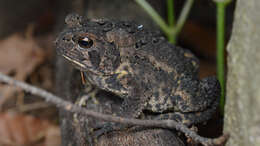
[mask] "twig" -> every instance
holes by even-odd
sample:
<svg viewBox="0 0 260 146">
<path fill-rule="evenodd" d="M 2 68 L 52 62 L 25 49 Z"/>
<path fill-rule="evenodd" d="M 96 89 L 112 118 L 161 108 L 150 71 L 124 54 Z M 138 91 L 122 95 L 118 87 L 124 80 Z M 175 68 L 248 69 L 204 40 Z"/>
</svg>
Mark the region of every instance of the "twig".
<svg viewBox="0 0 260 146">
<path fill-rule="evenodd" d="M 26 112 L 39 109 L 50 107 L 50 104 L 49 104 L 45 102 L 35 102 L 37 103 L 25 104 L 21 105 L 17 105 L 16 108 L 13 108 L 7 110 L 9 111 L 13 111 Z"/>
<path fill-rule="evenodd" d="M 26 91 L 39 96 L 43 98 L 48 102 L 55 104 L 57 107 L 62 108 L 70 112 L 73 112 L 83 114 L 87 116 L 91 116 L 91 117 L 106 121 L 121 123 L 121 124 L 138 125 L 148 127 L 158 127 L 171 129 L 175 129 L 182 132 L 195 141 L 201 143 L 206 146 L 209 145 L 219 145 L 225 143 L 229 136 L 230 135 L 226 134 L 223 135 L 218 138 L 210 139 L 212 138 L 206 138 L 199 136 L 199 135 L 182 124 L 177 122 L 173 120 L 148 120 L 130 119 L 108 115 L 100 113 L 85 109 L 79 106 L 73 104 L 67 101 L 63 100 L 59 97 L 42 89 L 36 87 L 23 82 L 18 81 L 11 78 L 1 73 L 0 74 L 0 81 L 19 87 Z"/>
</svg>

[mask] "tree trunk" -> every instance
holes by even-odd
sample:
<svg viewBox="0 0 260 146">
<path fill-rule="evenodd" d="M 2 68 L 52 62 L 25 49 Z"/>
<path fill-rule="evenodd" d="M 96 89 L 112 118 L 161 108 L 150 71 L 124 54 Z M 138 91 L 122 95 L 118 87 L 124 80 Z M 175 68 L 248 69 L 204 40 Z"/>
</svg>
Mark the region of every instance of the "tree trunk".
<svg viewBox="0 0 260 146">
<path fill-rule="evenodd" d="M 235 18 L 233 28 L 233 33 L 230 41 L 228 45 L 228 70 L 227 91 L 225 111 L 225 124 L 224 126 L 225 132 L 231 133 L 231 137 L 228 142 L 227 146 L 260 146 L 260 113 L 259 115 L 260 107 L 260 91 L 259 87 L 260 83 L 260 74 L 259 76 L 260 68 L 260 47 L 260 28 L 259 30 L 260 22 L 259 12 L 260 6 L 260 0 L 237 0 L 236 8 L 235 13 Z"/>
</svg>

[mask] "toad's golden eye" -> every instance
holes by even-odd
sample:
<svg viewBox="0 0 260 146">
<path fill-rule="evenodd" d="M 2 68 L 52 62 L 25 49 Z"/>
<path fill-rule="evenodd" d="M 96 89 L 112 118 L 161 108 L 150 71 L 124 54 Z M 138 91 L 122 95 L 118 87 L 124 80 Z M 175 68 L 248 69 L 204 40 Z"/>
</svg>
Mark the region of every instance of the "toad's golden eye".
<svg viewBox="0 0 260 146">
<path fill-rule="evenodd" d="M 87 37 L 81 37 L 83 38 L 79 38 L 78 43 L 81 48 L 84 49 L 92 47 L 93 43 L 93 40 L 92 40 Z"/>
</svg>

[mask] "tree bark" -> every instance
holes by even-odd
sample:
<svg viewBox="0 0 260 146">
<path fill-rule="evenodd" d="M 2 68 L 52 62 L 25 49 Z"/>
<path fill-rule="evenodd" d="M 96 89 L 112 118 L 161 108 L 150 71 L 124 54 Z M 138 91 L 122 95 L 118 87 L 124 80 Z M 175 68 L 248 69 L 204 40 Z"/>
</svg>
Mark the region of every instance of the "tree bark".
<svg viewBox="0 0 260 146">
<path fill-rule="evenodd" d="M 231 146 L 260 146 L 260 113 L 259 115 L 260 107 L 260 91 L 259 87 L 260 83 L 260 74 L 259 76 L 260 68 L 260 47 L 260 28 L 259 30 L 260 22 L 259 12 L 260 6 L 260 0 L 237 0 L 236 8 L 235 13 L 235 17 L 231 39 L 228 45 L 228 54 L 229 52 L 228 60 L 227 93 L 226 100 L 224 126 L 225 132 L 231 133 L 231 137 L 226 145 Z"/>
</svg>

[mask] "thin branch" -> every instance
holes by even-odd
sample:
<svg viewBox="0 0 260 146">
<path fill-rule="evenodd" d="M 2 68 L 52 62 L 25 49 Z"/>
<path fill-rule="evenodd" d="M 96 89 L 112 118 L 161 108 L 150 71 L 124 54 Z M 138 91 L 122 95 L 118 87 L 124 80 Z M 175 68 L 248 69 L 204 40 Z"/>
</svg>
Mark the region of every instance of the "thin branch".
<svg viewBox="0 0 260 146">
<path fill-rule="evenodd" d="M 45 102 L 38 102 L 29 104 L 18 105 L 14 108 L 8 109 L 8 111 L 13 111 L 26 112 L 39 109 L 45 108 L 49 108 L 50 106 L 51 105 Z"/>
<path fill-rule="evenodd" d="M 57 107 L 62 108 L 67 111 L 72 112 L 78 113 L 95 118 L 106 121 L 121 123 L 121 124 L 138 125 L 148 127 L 158 127 L 171 129 L 175 129 L 182 132 L 186 135 L 191 138 L 195 141 L 203 144 L 204 145 L 219 145 L 225 143 L 229 136 L 230 135 L 223 135 L 218 138 L 210 139 L 212 138 L 206 138 L 199 136 L 199 135 L 182 124 L 177 122 L 173 120 L 148 120 L 130 119 L 108 115 L 92 111 L 73 104 L 67 101 L 63 100 L 59 97 L 42 89 L 36 87 L 23 82 L 18 81 L 11 78 L 1 73 L 0 74 L 0 81 L 19 87 L 28 92 L 32 94 L 37 95 L 43 98 L 48 102 L 55 104 Z"/>
</svg>

